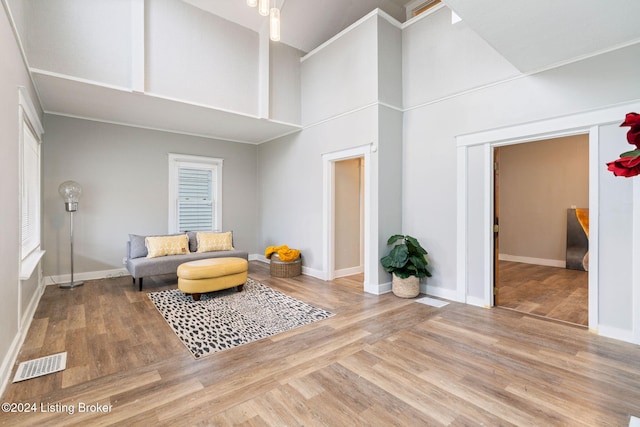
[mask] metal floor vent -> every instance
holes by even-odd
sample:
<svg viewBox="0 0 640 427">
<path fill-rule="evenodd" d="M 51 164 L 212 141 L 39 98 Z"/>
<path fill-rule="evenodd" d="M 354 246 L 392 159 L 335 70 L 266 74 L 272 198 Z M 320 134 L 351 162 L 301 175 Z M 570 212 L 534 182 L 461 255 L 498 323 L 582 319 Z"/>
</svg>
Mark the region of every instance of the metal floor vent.
<svg viewBox="0 0 640 427">
<path fill-rule="evenodd" d="M 48 356 L 23 362 L 19 365 L 13 380 L 13 383 L 45 375 L 64 370 L 66 367 L 67 352 L 63 352 Z"/>
<path fill-rule="evenodd" d="M 422 297 L 424 298 L 416 299 L 415 302 L 416 302 L 435 307 L 441 307 L 445 306 L 449 304 L 448 302 L 428 297 Z"/>
</svg>

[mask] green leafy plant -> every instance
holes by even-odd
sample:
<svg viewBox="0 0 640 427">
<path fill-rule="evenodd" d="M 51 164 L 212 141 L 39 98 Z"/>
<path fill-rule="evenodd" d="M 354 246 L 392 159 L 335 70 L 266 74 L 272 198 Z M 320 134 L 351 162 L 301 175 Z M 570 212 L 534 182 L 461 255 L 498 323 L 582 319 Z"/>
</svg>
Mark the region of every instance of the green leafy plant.
<svg viewBox="0 0 640 427">
<path fill-rule="evenodd" d="M 389 254 L 381 258 L 381 264 L 387 272 L 393 273 L 397 276 L 404 279 L 410 276 L 415 276 L 419 278 L 426 277 L 431 277 L 431 273 L 427 268 L 428 263 L 424 256 L 428 253 L 420 244 L 417 239 L 408 235 L 393 235 L 387 240 L 387 245 L 395 245 L 391 250 Z"/>
</svg>

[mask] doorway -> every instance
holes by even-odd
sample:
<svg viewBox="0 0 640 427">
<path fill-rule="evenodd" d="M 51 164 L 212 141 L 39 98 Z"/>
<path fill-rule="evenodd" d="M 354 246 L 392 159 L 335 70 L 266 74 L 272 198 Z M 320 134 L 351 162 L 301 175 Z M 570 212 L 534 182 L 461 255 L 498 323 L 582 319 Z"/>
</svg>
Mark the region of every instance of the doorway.
<svg viewBox="0 0 640 427">
<path fill-rule="evenodd" d="M 376 294 L 380 293 L 377 274 L 378 269 L 377 264 L 377 235 L 371 231 L 377 229 L 377 212 L 373 207 L 372 199 L 377 186 L 374 180 L 371 153 L 376 151 L 371 143 L 351 148 L 322 154 L 323 170 L 323 229 L 322 233 L 323 241 L 323 279 L 329 281 L 336 279 L 336 215 L 340 216 L 340 212 L 336 208 L 336 164 L 342 161 L 354 159 L 359 159 L 360 165 L 360 187 L 359 194 L 360 234 L 360 251 L 362 275 L 358 285 L 364 292 Z"/>
<path fill-rule="evenodd" d="M 578 267 L 567 259 L 568 226 L 577 209 L 587 218 L 585 232 L 588 238 L 589 180 L 589 135 L 574 135 L 565 137 L 494 147 L 494 305 L 502 307 L 588 327 L 589 309 L 588 254 L 585 263 Z"/>
<path fill-rule="evenodd" d="M 362 288 L 364 276 L 364 174 L 363 156 L 338 161 L 334 162 L 334 215 L 334 225 L 333 278 L 346 278 L 350 286 L 357 285 Z"/>
</svg>

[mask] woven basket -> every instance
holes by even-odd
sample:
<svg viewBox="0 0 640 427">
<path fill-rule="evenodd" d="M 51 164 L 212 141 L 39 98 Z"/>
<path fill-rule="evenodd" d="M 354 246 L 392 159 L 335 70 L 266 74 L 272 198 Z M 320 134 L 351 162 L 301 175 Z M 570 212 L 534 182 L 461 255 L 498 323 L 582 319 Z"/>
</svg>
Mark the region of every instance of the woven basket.
<svg viewBox="0 0 640 427">
<path fill-rule="evenodd" d="M 297 276 L 301 274 L 301 257 L 293 261 L 289 262 L 285 262 L 280 260 L 277 254 L 273 253 L 271 257 L 270 266 L 270 273 L 272 277 L 287 278 Z"/>
<path fill-rule="evenodd" d="M 414 276 L 410 276 L 404 279 L 397 276 L 393 273 L 392 284 L 392 292 L 397 296 L 403 298 L 413 298 L 419 295 L 420 290 L 419 287 L 419 278 Z"/>
</svg>

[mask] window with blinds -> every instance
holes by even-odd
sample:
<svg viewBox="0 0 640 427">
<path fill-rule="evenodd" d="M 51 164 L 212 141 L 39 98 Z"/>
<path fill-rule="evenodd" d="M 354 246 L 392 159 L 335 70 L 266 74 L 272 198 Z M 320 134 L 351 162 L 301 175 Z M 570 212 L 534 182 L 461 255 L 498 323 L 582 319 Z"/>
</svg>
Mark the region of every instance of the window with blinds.
<svg viewBox="0 0 640 427">
<path fill-rule="evenodd" d="M 178 173 L 177 219 L 179 232 L 188 231 L 209 231 L 215 229 L 214 225 L 216 221 L 215 215 L 213 190 L 214 186 L 212 169 L 201 169 L 190 167 L 180 167 Z"/>
<path fill-rule="evenodd" d="M 222 182 L 222 159 L 197 156 L 174 154 L 169 154 L 169 232 L 173 233 L 191 231 L 213 231 L 220 230 L 222 226 L 221 214 L 222 210 L 221 196 Z"/>
<path fill-rule="evenodd" d="M 19 181 L 19 189 L 20 247 L 20 267 L 19 276 L 20 280 L 28 280 L 36 270 L 44 253 L 41 247 L 41 142 L 41 136 L 44 132 L 37 111 L 31 101 L 28 91 L 23 87 L 18 87 L 19 141 L 20 151 L 19 168 L 20 172 Z"/>
<path fill-rule="evenodd" d="M 29 126 L 26 122 L 23 127 L 22 187 L 21 214 L 21 235 L 22 259 L 23 259 L 40 247 L 40 145 Z"/>
</svg>

